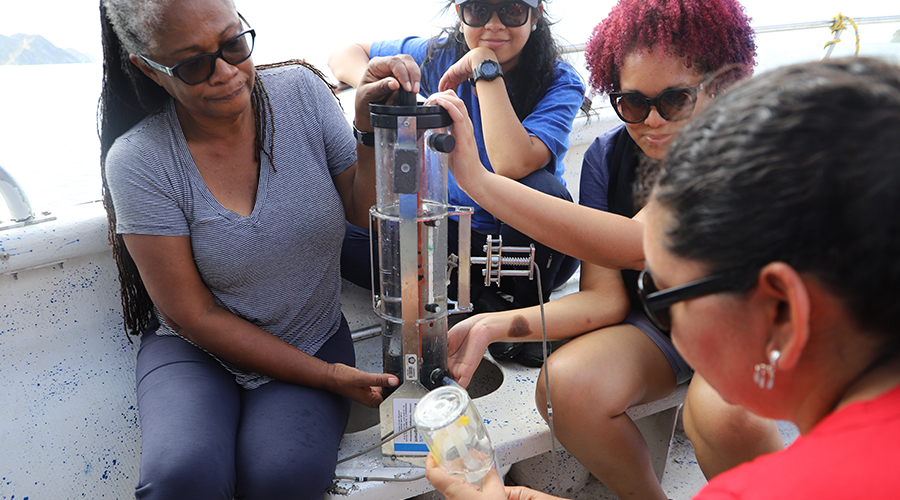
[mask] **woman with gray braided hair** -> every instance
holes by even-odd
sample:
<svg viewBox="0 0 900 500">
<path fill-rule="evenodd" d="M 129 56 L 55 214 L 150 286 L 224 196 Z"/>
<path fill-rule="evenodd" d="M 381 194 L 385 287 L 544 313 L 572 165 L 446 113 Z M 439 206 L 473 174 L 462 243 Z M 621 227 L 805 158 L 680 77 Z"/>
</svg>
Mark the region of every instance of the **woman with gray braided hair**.
<svg viewBox="0 0 900 500">
<path fill-rule="evenodd" d="M 110 236 L 119 270 L 126 330 L 142 337 L 136 366 L 142 449 L 137 498 L 262 498 L 320 498 L 331 482 L 351 399 L 377 408 L 383 387 L 398 384 L 396 376 L 357 371 L 349 329 L 340 309 L 339 253 L 346 221 L 363 224 L 374 201 L 374 154 L 370 147 L 359 149 L 332 90 L 315 69 L 299 63 L 256 69 L 250 59 L 256 34 L 230 0 L 104 0 L 100 6 L 104 51 L 104 80 L 101 101 L 101 164 Z M 402 83 L 409 87 L 407 62 L 398 58 L 380 58 L 369 63 L 357 95 L 356 110 L 366 110 L 368 102 L 387 99 Z M 372 131 L 366 113 L 358 111 L 357 128 Z"/>
<path fill-rule="evenodd" d="M 767 418 L 792 421 L 802 435 L 784 451 L 768 454 L 714 477 L 695 500 L 896 499 L 900 493 L 900 334 L 900 169 L 900 66 L 865 58 L 816 62 L 784 67 L 751 79 L 718 98 L 682 130 L 669 149 L 665 166 L 647 205 L 643 241 L 646 266 L 639 278 L 640 300 L 650 320 L 667 331 L 684 359 L 726 400 Z M 450 499 L 546 499 L 550 496 L 522 488 L 505 488 L 496 475 L 487 475 L 481 492 L 458 477 L 450 477 L 428 460 L 427 476 Z M 465 112 L 455 111 L 456 128 L 462 124 Z"/>
</svg>

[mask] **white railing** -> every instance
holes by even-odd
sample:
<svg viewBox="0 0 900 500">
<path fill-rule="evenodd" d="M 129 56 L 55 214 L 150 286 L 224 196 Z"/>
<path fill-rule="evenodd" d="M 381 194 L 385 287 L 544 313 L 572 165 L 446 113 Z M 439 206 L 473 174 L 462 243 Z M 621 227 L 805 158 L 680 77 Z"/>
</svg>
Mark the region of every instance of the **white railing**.
<svg viewBox="0 0 900 500">
<path fill-rule="evenodd" d="M 834 20 L 821 21 L 754 27 L 755 34 L 761 34 L 790 31 L 795 31 L 808 29 L 831 28 L 835 22 Z M 886 16 L 853 18 L 857 25 L 872 24 L 878 24 L 900 22 L 900 15 L 895 15 L 891 16 Z M 563 49 L 563 54 L 573 54 L 583 52 L 586 47 L 586 43 L 569 45 Z"/>
<path fill-rule="evenodd" d="M 10 218 L 13 222 L 20 223 L 27 221 L 34 218 L 34 213 L 31 205 L 26 193 L 12 175 L 0 165 L 0 192 L 6 203 L 10 214 Z"/>
</svg>

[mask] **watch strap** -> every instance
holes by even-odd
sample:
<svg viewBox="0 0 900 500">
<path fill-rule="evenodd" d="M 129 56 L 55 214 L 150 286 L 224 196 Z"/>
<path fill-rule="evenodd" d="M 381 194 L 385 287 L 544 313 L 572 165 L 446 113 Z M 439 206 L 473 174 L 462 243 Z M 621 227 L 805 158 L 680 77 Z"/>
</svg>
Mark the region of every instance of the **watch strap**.
<svg viewBox="0 0 900 500">
<path fill-rule="evenodd" d="M 353 133 L 358 143 L 364 146 L 373 147 L 375 146 L 375 132 L 364 132 L 359 130 L 354 123 L 353 128 Z"/>
<path fill-rule="evenodd" d="M 474 67 L 472 72 L 473 76 L 468 81 L 474 86 L 478 80 L 491 81 L 503 76 L 503 72 L 499 63 L 491 59 L 486 59 Z M 483 67 L 488 65 L 493 66 L 496 71 L 486 74 L 484 72 Z"/>
</svg>

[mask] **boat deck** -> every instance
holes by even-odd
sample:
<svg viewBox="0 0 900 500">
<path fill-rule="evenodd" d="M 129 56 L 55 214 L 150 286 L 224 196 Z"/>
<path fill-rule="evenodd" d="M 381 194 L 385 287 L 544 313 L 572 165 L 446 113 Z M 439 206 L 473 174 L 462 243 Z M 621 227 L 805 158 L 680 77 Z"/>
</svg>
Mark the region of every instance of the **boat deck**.
<svg viewBox="0 0 900 500">
<path fill-rule="evenodd" d="M 667 459 L 665 473 L 661 482 L 664 491 L 671 500 L 687 500 L 693 497 L 707 482 L 698 465 L 691 442 L 686 437 L 679 417 L 672 443 Z M 613 500 L 618 499 L 598 480 L 591 476 L 585 486 L 577 492 L 564 498 L 576 500 Z M 798 429 L 790 422 L 778 422 L 779 429 L 786 444 L 792 443 L 799 434 Z"/>
</svg>

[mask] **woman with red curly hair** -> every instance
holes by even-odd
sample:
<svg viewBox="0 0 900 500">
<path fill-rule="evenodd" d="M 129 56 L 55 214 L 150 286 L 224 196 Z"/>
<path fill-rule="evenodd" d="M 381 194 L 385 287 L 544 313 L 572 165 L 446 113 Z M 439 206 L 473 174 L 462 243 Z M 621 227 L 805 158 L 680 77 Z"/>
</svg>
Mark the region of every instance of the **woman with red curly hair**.
<svg viewBox="0 0 900 500">
<path fill-rule="evenodd" d="M 593 88 L 608 95 L 614 110 L 624 123 L 597 138 L 586 153 L 582 170 L 580 204 L 632 218 L 642 209 L 670 144 L 680 131 L 714 96 L 736 80 L 751 76 L 755 55 L 754 33 L 742 6 L 735 0 L 621 0 L 595 29 L 585 53 Z M 639 498 L 666 498 L 653 477 L 648 452 L 624 408 L 660 398 L 691 377 L 691 371 L 672 344 L 669 334 L 647 319 L 637 298 L 638 270 L 627 269 L 620 272 L 632 303 L 623 324 L 584 334 L 551 359 L 555 368 L 554 400 L 567 404 L 560 392 L 577 399 L 584 389 L 583 373 L 600 362 L 610 364 L 594 375 L 608 377 L 620 372 L 617 384 L 606 384 L 593 390 L 605 402 L 599 421 L 611 424 L 593 427 L 607 431 L 592 444 L 573 438 L 574 454 L 621 497 L 636 489 L 625 481 L 629 489 L 620 491 L 617 486 L 628 474 L 606 479 L 606 470 L 629 471 L 632 478 L 648 488 Z M 776 423 L 753 416 L 744 409 L 726 404 L 701 376 L 692 377 L 684 409 L 685 430 L 694 445 L 698 462 L 707 478 L 757 456 L 784 447 Z M 635 444 L 606 452 L 591 447 L 606 442 L 606 446 L 631 439 Z M 570 423 L 573 430 L 595 418 L 585 415 Z M 586 264 L 582 272 L 592 276 L 598 266 Z M 567 409 L 556 403 L 560 415 Z M 597 286 L 609 288 L 609 281 Z"/>
<path fill-rule="evenodd" d="M 641 210 L 670 143 L 683 126 L 730 83 L 751 74 L 755 55 L 754 35 L 742 6 L 735 0 L 621 0 L 595 29 L 586 51 L 593 89 L 609 95 L 614 110 L 625 123 L 598 137 L 584 155 L 580 192 L 581 212 L 544 200 L 526 198 L 505 183 L 495 184 L 493 177 L 470 181 L 481 169 L 473 168 L 470 179 L 455 160 L 454 175 L 469 195 L 484 206 L 489 202 L 502 220 L 540 241 L 552 241 L 556 249 L 582 258 L 581 290 L 545 305 L 547 338 L 571 339 L 548 359 L 556 435 L 562 444 L 619 498 L 666 499 L 653 469 L 649 448 L 625 409 L 668 396 L 678 385 L 691 379 L 692 371 L 674 348 L 668 334 L 655 325 L 642 310 L 637 292 L 638 271 L 643 269 Z M 685 426 L 708 478 L 737 464 L 784 446 L 776 425 L 725 403 L 700 377 L 693 378 L 685 407 Z M 472 316 L 449 331 L 452 372 L 465 384 L 486 346 L 493 341 L 541 340 L 541 319 L 538 307 Z M 536 399 L 539 410 L 545 412 L 545 386 L 538 383 Z"/>
</svg>

